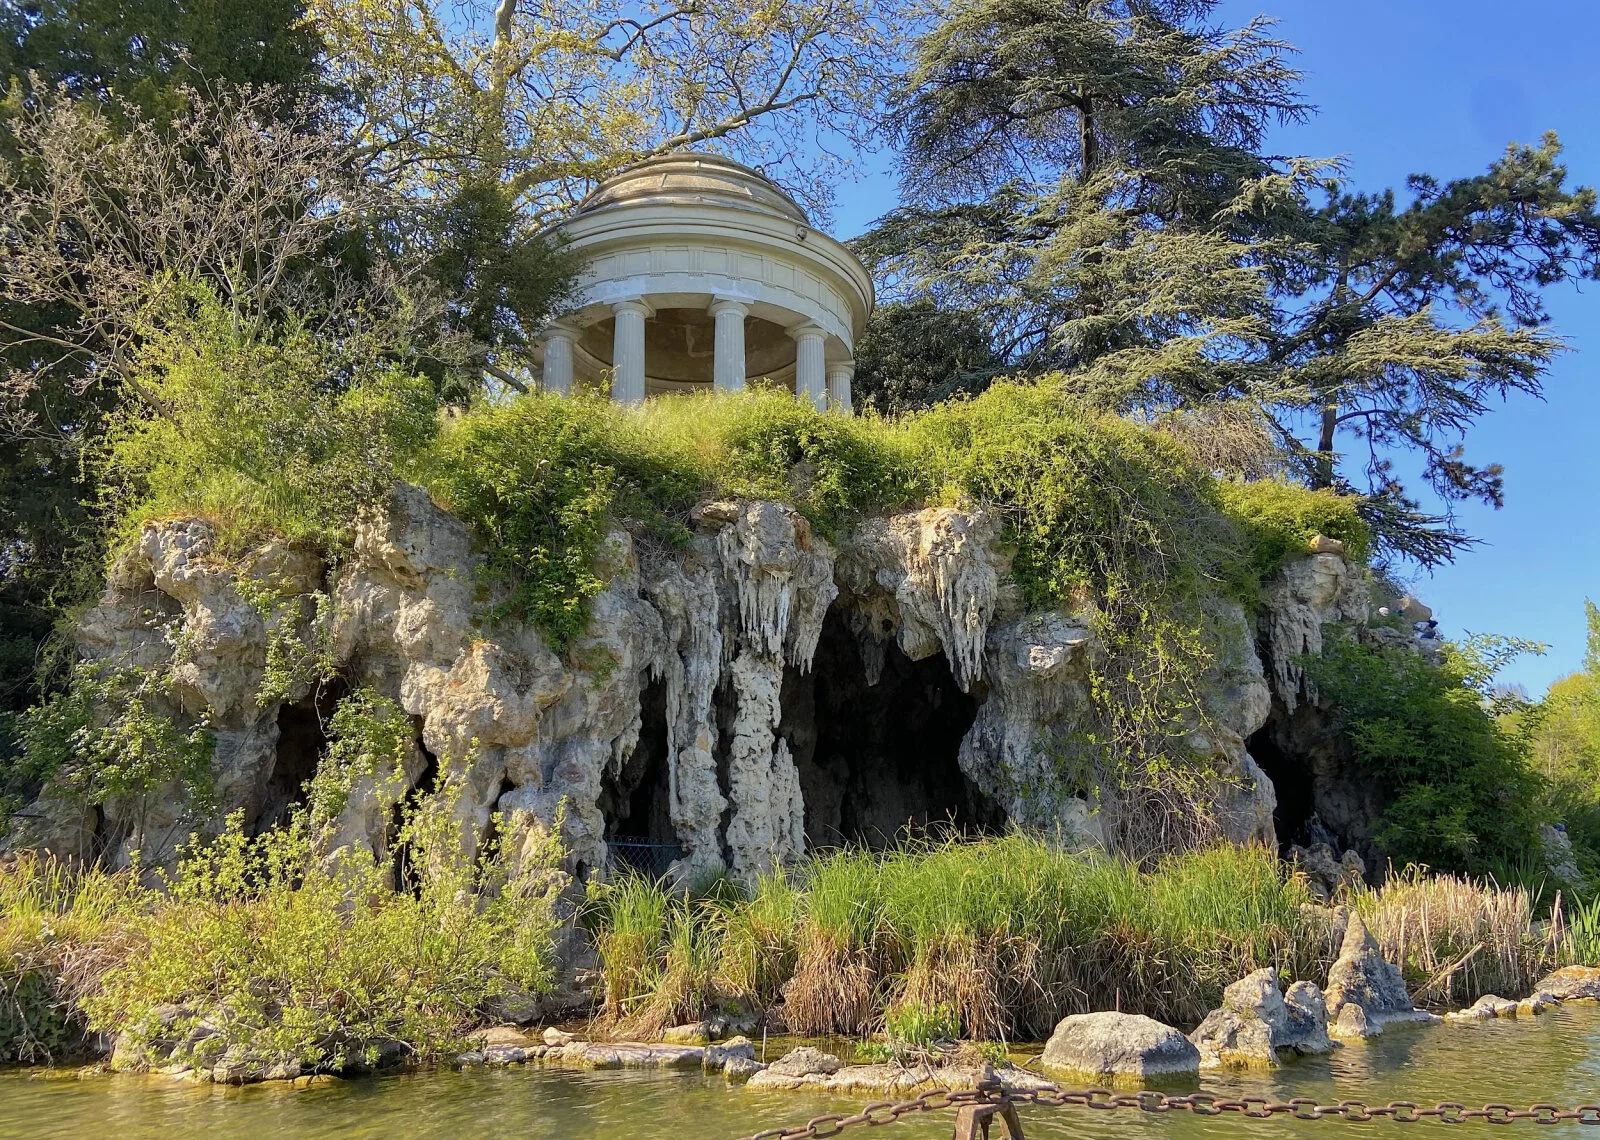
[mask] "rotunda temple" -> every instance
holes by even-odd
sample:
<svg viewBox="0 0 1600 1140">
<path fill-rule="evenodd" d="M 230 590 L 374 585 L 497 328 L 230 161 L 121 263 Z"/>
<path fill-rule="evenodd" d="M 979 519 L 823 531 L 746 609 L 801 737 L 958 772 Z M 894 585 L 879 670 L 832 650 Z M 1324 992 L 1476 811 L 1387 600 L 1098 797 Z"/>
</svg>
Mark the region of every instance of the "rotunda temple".
<svg viewBox="0 0 1600 1140">
<path fill-rule="evenodd" d="M 736 391 L 759 381 L 793 391 L 821 409 L 850 410 L 855 345 L 873 306 L 870 274 L 846 247 L 812 227 L 804 210 L 775 184 L 752 169 L 713 154 L 678 153 L 643 162 L 602 183 L 582 201 L 561 232 L 586 265 L 571 307 L 545 329 L 542 340 L 543 387 L 567 395 L 575 387 L 605 390 L 618 402 L 636 403 L 656 394 L 707 390 Z"/>
</svg>

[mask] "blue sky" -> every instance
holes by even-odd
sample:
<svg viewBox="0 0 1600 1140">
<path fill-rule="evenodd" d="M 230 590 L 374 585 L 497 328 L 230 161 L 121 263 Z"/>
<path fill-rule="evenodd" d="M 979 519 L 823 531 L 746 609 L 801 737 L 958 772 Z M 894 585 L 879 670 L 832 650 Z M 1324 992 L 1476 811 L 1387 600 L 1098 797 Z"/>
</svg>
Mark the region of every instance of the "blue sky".
<svg viewBox="0 0 1600 1140">
<path fill-rule="evenodd" d="M 1235 26 L 1262 12 L 1279 18 L 1278 35 L 1299 47 L 1307 97 L 1320 111 L 1309 123 L 1282 128 L 1269 146 L 1282 153 L 1345 157 L 1354 182 L 1361 188 L 1402 187 L 1406 174 L 1425 171 L 1444 179 L 1479 172 L 1512 140 L 1533 142 L 1549 128 L 1561 134 L 1571 184 L 1600 185 L 1600 0 L 1523 0 L 1513 5 L 1483 0 L 1275 0 L 1242 3 L 1225 0 L 1219 17 Z M 1469 505 L 1458 513 L 1463 525 L 1485 543 L 1415 585 L 1450 637 L 1467 631 L 1512 634 L 1549 643 L 1548 654 L 1515 663 L 1504 677 L 1538 695 L 1552 679 L 1580 667 L 1585 638 L 1583 599 L 1600 599 L 1600 281 L 1557 291 L 1547 301 L 1556 329 L 1572 346 L 1548 375 L 1545 402 L 1519 396 L 1491 415 L 1468 440 L 1468 460 L 1504 463 L 1508 501 L 1501 511 Z M 833 229 L 842 238 L 858 233 L 894 204 L 894 179 L 882 169 L 839 191 Z"/>
</svg>

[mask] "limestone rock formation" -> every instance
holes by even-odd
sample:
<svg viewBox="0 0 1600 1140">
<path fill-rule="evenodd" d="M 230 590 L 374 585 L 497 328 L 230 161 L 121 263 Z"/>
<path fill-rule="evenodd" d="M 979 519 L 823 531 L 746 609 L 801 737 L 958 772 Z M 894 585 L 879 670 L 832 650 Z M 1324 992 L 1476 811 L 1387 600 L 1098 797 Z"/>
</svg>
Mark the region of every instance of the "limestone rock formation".
<svg viewBox="0 0 1600 1140">
<path fill-rule="evenodd" d="M 829 543 L 792 507 L 755 500 L 701 502 L 687 544 L 671 552 L 640 548 L 622 528 L 606 535 L 593 569 L 603 583 L 584 631 L 558 655 L 530 622 L 493 616 L 505 594 L 487 583 L 472 532 L 418 487 L 403 485 L 359 522 L 348 557 L 330 567 L 304 551 L 269 542 L 241 557 L 222 558 L 208 524 L 189 519 L 152 523 L 112 571 L 103 600 L 84 617 L 79 636 L 87 657 L 171 673 L 174 716 L 215 730 L 216 811 L 203 828 L 238 810 L 250 829 L 273 825 L 298 798 L 326 742 L 326 716 L 341 693 L 365 687 L 397 702 L 417 727 L 415 746 L 398 772 L 360 782 L 322 839 L 323 850 L 386 853 L 396 802 L 420 782 L 455 781 L 461 841 L 469 852 L 487 839 L 494 815 L 553 826 L 558 817 L 575 879 L 614 862 L 620 839 L 643 845 L 683 876 L 724 869 L 746 878 L 799 855 L 811 843 L 890 838 L 909 821 L 1039 828 L 1074 846 L 1106 843 L 1092 765 L 1071 761 L 1086 716 L 1095 643 L 1093 611 L 1026 611 L 1009 576 L 1012 556 L 999 518 L 986 510 L 939 507 L 866 520 Z M 1187 743 L 1218 776 L 1221 830 L 1237 841 L 1274 843 L 1274 785 L 1250 749 L 1275 708 L 1306 706 L 1295 657 L 1320 646 L 1322 622 L 1362 617 L 1365 583 L 1339 552 L 1327 547 L 1291 562 L 1267 593 L 1255 624 L 1237 604 L 1216 602 L 1209 617 L 1217 648 Z M 108 844 L 124 859 L 141 847 L 146 865 L 162 864 L 193 823 L 181 789 L 169 788 L 135 812 L 115 803 L 98 813 L 46 788 L 13 841 L 70 853 Z M 321 645 L 335 677 L 296 674 L 287 686 L 265 687 L 271 655 L 290 642 Z M 526 1002 L 506 1018 L 537 1016 Z"/>
<path fill-rule="evenodd" d="M 1041 1064 L 1046 1070 L 1113 1080 L 1196 1075 L 1202 1058 L 1196 1046 L 1178 1030 L 1141 1015 L 1109 1012 L 1067 1016 L 1058 1023 L 1041 1056 Z"/>
<path fill-rule="evenodd" d="M 1557 969 L 1540 980 L 1534 987 L 1535 994 L 1546 994 L 1561 1002 L 1584 1001 L 1600 1001 L 1600 967 L 1575 965 Z"/>
<path fill-rule="evenodd" d="M 1330 969 L 1325 998 L 1329 1034 L 1336 1038 L 1353 1039 L 1380 1034 L 1386 1024 L 1399 1021 L 1431 1021 L 1435 1016 L 1415 1008 L 1398 967 L 1383 958 L 1379 947 L 1360 916 L 1351 909 L 1340 907 L 1336 912 L 1335 931 L 1342 930 L 1340 954 Z"/>
<path fill-rule="evenodd" d="M 810 1046 L 800 1046 L 770 1064 L 766 1070 L 772 1077 L 801 1078 L 815 1074 L 831 1075 L 844 1067 L 840 1058 Z"/>
<path fill-rule="evenodd" d="M 1280 993 L 1278 971 L 1271 967 L 1254 972 L 1224 990 L 1223 1005 L 1209 1014 L 1189 1037 L 1199 1050 L 1201 1067 L 1277 1067 L 1287 1055 L 1308 1055 L 1330 1052 L 1334 1045 L 1328 1037 L 1324 997 L 1314 984 L 1304 981 L 1293 984 L 1287 995 Z"/>
</svg>

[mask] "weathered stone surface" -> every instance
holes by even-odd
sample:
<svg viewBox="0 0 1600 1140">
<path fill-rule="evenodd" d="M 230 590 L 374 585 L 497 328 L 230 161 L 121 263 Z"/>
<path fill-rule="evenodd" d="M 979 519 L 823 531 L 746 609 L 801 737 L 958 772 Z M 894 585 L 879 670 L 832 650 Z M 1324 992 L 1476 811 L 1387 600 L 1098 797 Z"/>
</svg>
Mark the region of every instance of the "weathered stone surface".
<svg viewBox="0 0 1600 1140">
<path fill-rule="evenodd" d="M 1366 622 L 1368 598 L 1365 580 L 1339 553 L 1324 552 L 1293 559 L 1263 588 L 1261 618 L 1273 692 L 1290 714 L 1308 694 L 1302 661 L 1323 651 L 1323 626 L 1338 621 Z"/>
<path fill-rule="evenodd" d="M 552 1026 L 544 1029 L 542 1036 L 544 1043 L 548 1046 L 554 1048 L 563 1048 L 573 1043 L 576 1039 L 574 1035 Z"/>
<path fill-rule="evenodd" d="M 815 1074 L 831 1075 L 844 1067 L 842 1061 L 836 1056 L 810 1046 L 800 1046 L 768 1066 L 768 1073 L 774 1077 L 803 1077 Z"/>
<path fill-rule="evenodd" d="M 732 1084 L 742 1084 L 749 1081 L 758 1074 L 764 1071 L 766 1067 L 752 1058 L 729 1057 L 723 1066 L 722 1071 L 726 1080 Z"/>
<path fill-rule="evenodd" d="M 1535 993 L 1546 994 L 1560 1002 L 1583 1001 L 1600 1001 L 1600 967 L 1586 966 L 1568 966 L 1557 970 L 1545 976 L 1534 987 Z"/>
<path fill-rule="evenodd" d="M 1398 967 L 1383 958 L 1377 943 L 1358 914 L 1342 906 L 1337 912 L 1334 928 L 1342 930 L 1341 952 L 1330 970 L 1325 997 L 1330 1036 L 1347 1039 L 1375 1035 L 1387 1024 L 1399 1021 L 1436 1021 L 1434 1015 L 1415 1009 Z"/>
<path fill-rule="evenodd" d="M 980 1083 L 995 1081 L 1007 1089 L 1036 1089 L 1049 1087 L 1049 1081 L 1030 1072 L 1010 1066 L 1001 1067 L 953 1064 L 940 1066 L 884 1064 L 844 1066 L 832 1072 L 814 1072 L 799 1076 L 774 1074 L 769 1067 L 748 1077 L 748 1088 L 764 1090 L 798 1090 L 854 1095 L 881 1093 L 907 1093 L 937 1087 L 956 1089 L 976 1088 Z"/>
<path fill-rule="evenodd" d="M 1573 845 L 1564 825 L 1559 827 L 1546 824 L 1541 826 L 1541 844 L 1544 852 L 1546 865 L 1554 878 L 1580 894 L 1588 891 L 1588 883 L 1577 864 Z"/>
<path fill-rule="evenodd" d="M 701 1045 L 708 1044 L 711 1039 L 710 1027 L 705 1021 L 665 1028 L 662 1033 L 662 1041 L 666 1043 Z"/>
<path fill-rule="evenodd" d="M 593 1043 L 573 1042 L 560 1049 L 550 1048 L 543 1057 L 544 1061 L 570 1067 L 599 1070 L 616 1069 L 645 1069 L 668 1070 L 703 1069 L 706 1065 L 705 1049 L 696 1046 L 628 1042 Z"/>
<path fill-rule="evenodd" d="M 1058 1023 L 1040 1058 L 1044 1069 L 1111 1079 L 1194 1075 L 1199 1071 L 1200 1051 L 1178 1030 L 1141 1015 L 1107 1012 L 1068 1016 Z"/>
<path fill-rule="evenodd" d="M 705 1067 L 709 1070 L 726 1069 L 726 1066 L 735 1062 L 753 1062 L 755 1055 L 754 1043 L 746 1037 L 737 1036 L 719 1044 L 708 1045 L 704 1051 Z"/>
<path fill-rule="evenodd" d="M 1276 1067 L 1289 1056 L 1331 1052 L 1333 1045 L 1328 1036 L 1322 993 L 1310 982 L 1296 983 L 1287 999 L 1279 990 L 1279 979 L 1275 967 L 1256 971 L 1226 988 L 1222 1007 L 1211 1012 L 1189 1038 L 1199 1050 L 1201 1067 Z"/>
<path fill-rule="evenodd" d="M 1503 1017 L 1515 1016 L 1519 1003 L 1492 994 L 1482 995 L 1472 1006 L 1465 1009 L 1447 1013 L 1443 1016 L 1445 1021 L 1466 1023 L 1483 1021 Z"/>
<path fill-rule="evenodd" d="M 1365 863 L 1356 851 L 1347 849 L 1341 857 L 1336 857 L 1331 846 L 1323 841 L 1304 847 L 1296 845 L 1289 848 L 1289 858 L 1306 877 L 1307 883 L 1320 902 L 1327 903 L 1342 889 L 1357 887 L 1363 883 L 1366 871 Z"/>
</svg>

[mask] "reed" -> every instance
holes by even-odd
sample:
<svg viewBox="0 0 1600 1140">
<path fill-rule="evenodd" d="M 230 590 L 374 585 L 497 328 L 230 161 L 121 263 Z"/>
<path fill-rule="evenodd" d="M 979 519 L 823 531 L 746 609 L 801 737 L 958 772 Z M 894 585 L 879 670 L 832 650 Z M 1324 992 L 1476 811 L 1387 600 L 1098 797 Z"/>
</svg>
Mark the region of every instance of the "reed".
<svg viewBox="0 0 1600 1140">
<path fill-rule="evenodd" d="M 1527 994 L 1542 975 L 1570 958 L 1564 946 L 1535 929 L 1535 899 L 1525 886 L 1502 887 L 1490 879 L 1473 879 L 1452 875 L 1429 875 L 1411 866 L 1377 889 L 1359 891 L 1352 900 L 1387 956 L 1399 964 L 1416 1001 L 1437 1008 L 1462 1006 L 1489 992 L 1509 997 Z"/>
</svg>

